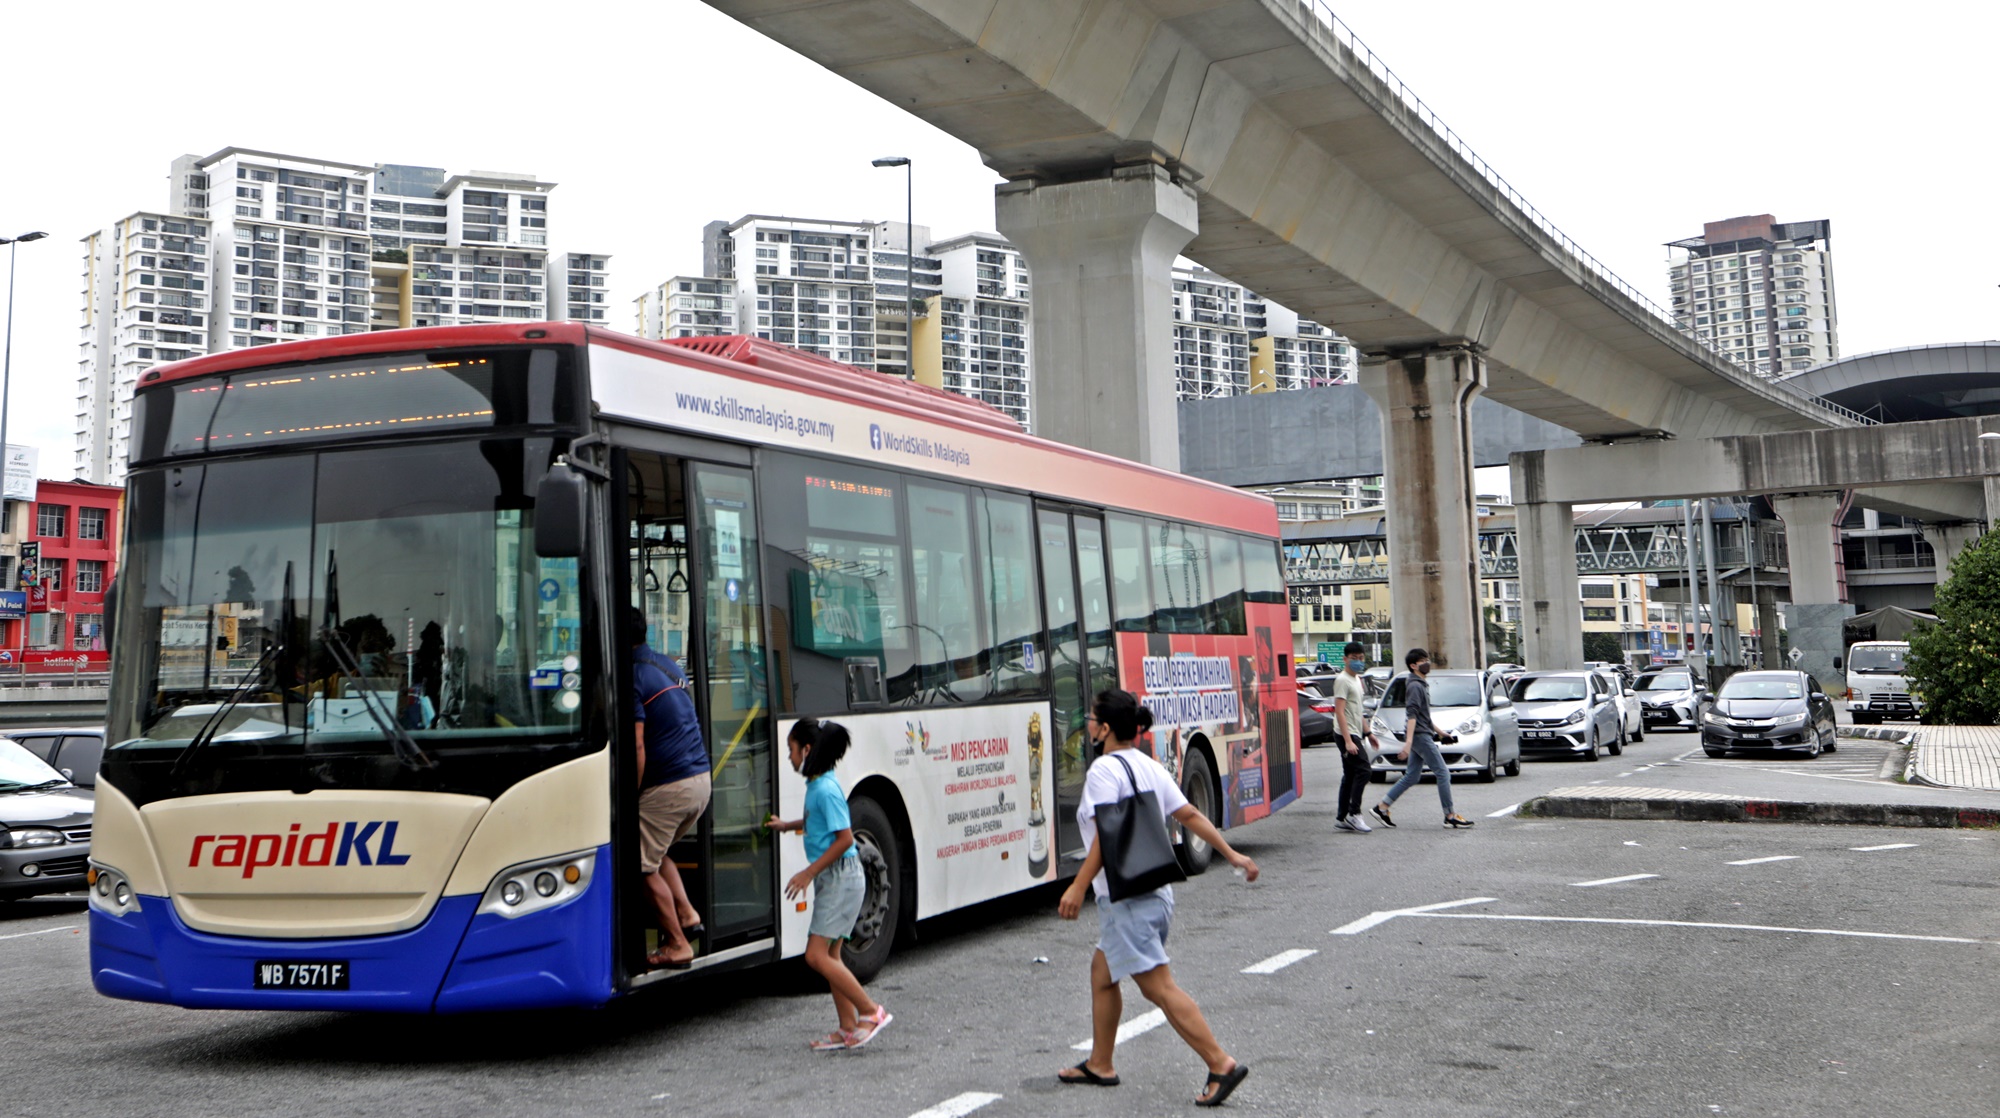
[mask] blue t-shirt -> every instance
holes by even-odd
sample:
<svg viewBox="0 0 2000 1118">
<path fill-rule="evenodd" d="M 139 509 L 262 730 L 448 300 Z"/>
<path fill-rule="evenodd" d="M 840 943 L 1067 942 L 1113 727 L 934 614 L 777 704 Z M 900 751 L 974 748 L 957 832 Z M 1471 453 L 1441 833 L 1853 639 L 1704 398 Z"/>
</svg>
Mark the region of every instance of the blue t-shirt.
<svg viewBox="0 0 2000 1118">
<path fill-rule="evenodd" d="M 687 678 L 676 663 L 641 644 L 634 654 L 635 719 L 644 723 L 646 766 L 641 788 L 648 788 L 680 781 L 708 771 L 709 759 Z"/>
<path fill-rule="evenodd" d="M 831 845 L 838 832 L 852 827 L 849 806 L 839 782 L 832 772 L 826 772 L 808 781 L 805 800 L 805 818 L 804 841 L 808 862 L 816 861 Z M 851 844 L 843 855 L 842 859 L 858 857 L 856 848 Z"/>
</svg>

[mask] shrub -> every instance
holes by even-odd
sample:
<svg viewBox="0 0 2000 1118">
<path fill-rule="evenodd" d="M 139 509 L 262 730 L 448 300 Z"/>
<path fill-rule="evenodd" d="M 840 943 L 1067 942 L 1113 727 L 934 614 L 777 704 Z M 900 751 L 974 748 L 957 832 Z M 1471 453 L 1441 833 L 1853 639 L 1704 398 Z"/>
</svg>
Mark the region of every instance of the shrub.
<svg viewBox="0 0 2000 1118">
<path fill-rule="evenodd" d="M 2000 532 L 1989 532 L 1963 551 L 1951 565 L 1948 578 L 1937 587 L 1935 611 L 1939 621 L 1919 628 L 1911 634 L 1905 674 L 1924 704 L 1923 722 L 1935 724 L 1986 725 L 2000 724 Z"/>
</svg>

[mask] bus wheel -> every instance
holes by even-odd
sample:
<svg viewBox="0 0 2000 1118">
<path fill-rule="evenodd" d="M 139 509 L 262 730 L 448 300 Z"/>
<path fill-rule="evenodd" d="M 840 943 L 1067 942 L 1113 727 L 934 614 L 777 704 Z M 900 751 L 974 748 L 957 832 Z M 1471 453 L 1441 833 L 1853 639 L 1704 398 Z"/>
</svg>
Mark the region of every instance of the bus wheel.
<svg viewBox="0 0 2000 1118">
<path fill-rule="evenodd" d="M 850 807 L 853 835 L 866 886 L 861 910 L 855 927 L 845 946 L 844 956 L 850 970 L 863 983 L 870 981 L 881 971 L 893 948 L 902 907 L 903 855 L 888 813 L 874 800 L 865 796 L 853 800 Z"/>
<path fill-rule="evenodd" d="M 1190 752 L 1183 767 L 1183 793 L 1191 805 L 1212 823 L 1217 823 L 1214 784 L 1211 766 L 1202 752 Z M 1181 841 L 1176 851 L 1183 870 L 1190 877 L 1203 874 L 1214 858 L 1214 847 L 1185 828 L 1181 828 Z"/>
</svg>

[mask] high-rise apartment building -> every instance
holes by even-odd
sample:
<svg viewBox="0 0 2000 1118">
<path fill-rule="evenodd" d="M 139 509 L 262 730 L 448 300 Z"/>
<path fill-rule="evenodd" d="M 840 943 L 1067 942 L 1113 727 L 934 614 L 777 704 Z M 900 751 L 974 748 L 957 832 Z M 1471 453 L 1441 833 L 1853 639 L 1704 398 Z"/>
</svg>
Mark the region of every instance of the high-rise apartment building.
<svg viewBox="0 0 2000 1118">
<path fill-rule="evenodd" d="M 172 161 L 167 212 L 138 212 L 84 238 L 83 316 L 76 404 L 74 476 L 105 484 L 121 480 L 128 450 L 131 394 L 141 372 L 157 363 L 252 346 L 380 329 L 534 320 L 604 321 L 606 255 L 553 252 L 549 247 L 549 195 L 555 185 L 530 175 L 389 164 L 357 164 L 230 147 L 205 157 L 186 155 Z"/>
<path fill-rule="evenodd" d="M 1208 270 L 1197 268 L 1174 268 L 1175 354 L 1177 396 L 1186 399 L 1225 397 L 1251 392 L 1286 391 L 1326 384 L 1351 383 L 1359 363 L 1354 347 L 1337 333 Z"/>
<path fill-rule="evenodd" d="M 1670 243 L 1670 296 L 1677 325 L 1697 338 L 1711 342 L 1739 364 L 1767 377 L 1802 370 L 1838 358 L 1837 312 L 1830 252 L 1830 221 L 1778 223 L 1768 214 L 1705 223 L 1703 235 Z"/>
</svg>

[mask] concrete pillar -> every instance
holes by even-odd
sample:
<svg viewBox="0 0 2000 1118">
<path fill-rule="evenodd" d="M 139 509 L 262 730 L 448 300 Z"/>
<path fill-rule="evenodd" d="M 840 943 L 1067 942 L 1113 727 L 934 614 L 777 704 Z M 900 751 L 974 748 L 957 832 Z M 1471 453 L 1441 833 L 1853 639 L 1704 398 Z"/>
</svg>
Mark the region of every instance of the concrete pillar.
<svg viewBox="0 0 2000 1118">
<path fill-rule="evenodd" d="M 1584 663 L 1581 625 L 1582 621 L 1575 547 L 1573 506 L 1546 502 L 1517 504 L 1515 510 L 1523 603 L 1522 648 L 1525 665 L 1535 670 L 1580 669 Z M 1521 492 L 1517 469 L 1516 492 Z"/>
<path fill-rule="evenodd" d="M 1989 530 L 2000 530 L 2000 474 L 1989 473 L 1983 480 L 1986 515 Z"/>
<path fill-rule="evenodd" d="M 1119 168 L 1105 178 L 1059 183 L 1011 182 L 995 188 L 998 230 L 1022 252 L 1031 270 L 1034 368 L 1030 419 L 1035 433 L 1051 439 L 1171 470 L 1180 469 L 1174 368 L 1171 270 L 1177 254 L 1199 230 L 1195 194 L 1155 165 Z"/>
<path fill-rule="evenodd" d="M 1777 609 L 1777 592 L 1775 586 L 1761 585 L 1756 590 L 1755 605 L 1762 666 L 1768 669 L 1782 667 L 1782 657 L 1779 644 L 1779 621 Z"/>
<path fill-rule="evenodd" d="M 1390 590 L 1395 612 L 1396 662 L 1409 647 L 1426 647 L 1437 667 L 1474 668 L 1484 667 L 1484 626 L 1480 607 L 1478 551 L 1469 413 L 1472 400 L 1486 385 L 1484 356 L 1469 344 L 1458 343 L 1362 367 L 1359 381 L 1382 415 L 1385 506 L 1390 562 Z"/>
<path fill-rule="evenodd" d="M 1941 584 L 1948 578 L 1952 562 L 1981 535 L 1983 526 L 1976 522 L 1954 522 L 1941 524 L 1926 524 L 1923 528 L 1924 539 L 1931 545 L 1936 556 L 1935 581 Z"/>
<path fill-rule="evenodd" d="M 1818 678 L 1824 688 L 1836 689 L 1843 676 L 1834 668 L 1834 660 L 1845 655 L 1843 623 L 1855 610 L 1841 600 L 1838 575 L 1836 518 L 1843 502 L 1837 494 L 1806 494 L 1774 497 L 1773 505 L 1785 524 L 1792 604 L 1788 612 L 1788 636 L 1792 649 L 1803 654 L 1794 664 Z"/>
</svg>

